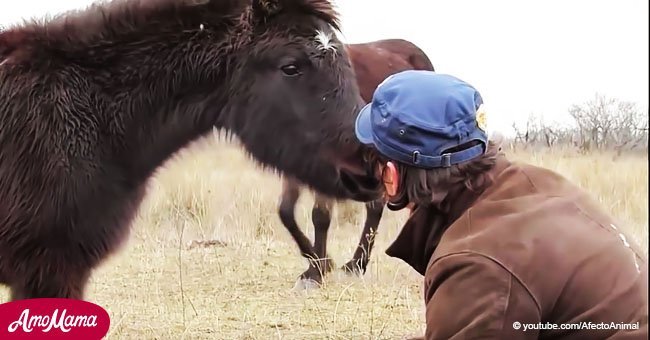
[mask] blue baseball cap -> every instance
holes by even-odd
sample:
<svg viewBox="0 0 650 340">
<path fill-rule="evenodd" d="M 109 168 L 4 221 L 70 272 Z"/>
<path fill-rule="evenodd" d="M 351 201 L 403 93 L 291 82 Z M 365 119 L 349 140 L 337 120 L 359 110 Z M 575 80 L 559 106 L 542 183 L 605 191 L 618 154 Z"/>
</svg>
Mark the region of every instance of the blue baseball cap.
<svg viewBox="0 0 650 340">
<path fill-rule="evenodd" d="M 371 102 L 362 109 L 357 117 L 355 127 L 356 136 L 361 143 L 374 146 L 384 156 L 411 166 L 427 169 L 445 167 L 471 160 L 485 153 L 487 145 L 487 134 L 477 123 L 477 111 L 483 102 L 481 95 L 474 87 L 455 77 L 430 71 L 416 70 L 410 70 L 397 73 L 386 78 L 376 89 Z M 458 151 L 445 152 L 449 149 L 475 140 L 480 141 L 477 145 Z"/>
</svg>

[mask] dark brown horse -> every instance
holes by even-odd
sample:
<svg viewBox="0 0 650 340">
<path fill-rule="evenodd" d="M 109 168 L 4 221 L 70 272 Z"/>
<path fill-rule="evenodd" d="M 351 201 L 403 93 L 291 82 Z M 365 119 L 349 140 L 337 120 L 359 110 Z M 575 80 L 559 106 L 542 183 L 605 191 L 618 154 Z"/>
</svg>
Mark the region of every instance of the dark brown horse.
<svg viewBox="0 0 650 340">
<path fill-rule="evenodd" d="M 301 184 L 297 179 L 285 176 L 283 183 L 283 190 L 279 207 L 279 217 L 296 242 L 302 255 L 308 259 L 309 267 L 300 277 L 295 288 L 306 288 L 322 282 L 322 276 L 332 270 L 332 263 L 327 254 L 327 237 L 334 200 L 328 195 L 314 190 L 315 200 L 312 210 L 312 220 L 314 227 L 314 247 L 297 225 L 294 214 L 296 203 L 299 197 Z M 370 102 L 376 87 L 388 76 L 401 71 L 414 69 L 434 71 L 434 67 L 425 53 L 417 45 L 402 39 L 389 39 L 365 43 L 347 45 L 347 50 L 352 62 L 361 96 L 364 102 Z M 360 240 L 351 260 L 341 268 L 347 272 L 361 275 L 365 272 L 374 243 L 374 237 L 383 212 L 384 201 L 380 199 L 366 203 L 366 218 Z"/>
<path fill-rule="evenodd" d="M 263 165 L 294 177 L 318 191 L 344 199 L 369 201 L 381 196 L 377 180 L 369 175 L 360 155 L 362 148 L 354 139 L 354 118 L 362 104 L 346 50 L 335 36 L 339 19 L 327 0 L 128 0 L 93 6 L 46 21 L 32 22 L 0 31 L 0 235 L 0 282 L 11 287 L 11 299 L 46 297 L 83 298 L 84 290 L 93 269 L 123 244 L 152 174 L 174 153 L 218 126 L 238 136 L 247 152 Z"/>
</svg>

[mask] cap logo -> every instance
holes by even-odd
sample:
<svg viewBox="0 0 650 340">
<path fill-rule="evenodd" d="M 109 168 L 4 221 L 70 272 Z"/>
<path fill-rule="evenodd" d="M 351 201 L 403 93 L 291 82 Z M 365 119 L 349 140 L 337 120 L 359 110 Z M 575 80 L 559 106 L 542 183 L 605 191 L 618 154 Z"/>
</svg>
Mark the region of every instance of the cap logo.
<svg viewBox="0 0 650 340">
<path fill-rule="evenodd" d="M 476 120 L 478 128 L 482 130 L 484 132 L 486 132 L 487 126 L 487 116 L 484 104 L 481 104 L 477 110 L 476 113 Z"/>
</svg>

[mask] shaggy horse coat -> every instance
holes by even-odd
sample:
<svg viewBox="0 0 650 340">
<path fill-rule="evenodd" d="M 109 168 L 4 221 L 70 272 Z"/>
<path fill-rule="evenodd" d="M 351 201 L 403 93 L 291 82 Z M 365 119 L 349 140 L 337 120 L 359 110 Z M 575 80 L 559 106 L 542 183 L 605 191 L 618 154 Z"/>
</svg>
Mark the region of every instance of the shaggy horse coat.
<svg viewBox="0 0 650 340">
<path fill-rule="evenodd" d="M 239 136 L 247 152 L 263 165 L 299 179 L 314 189 L 341 198 L 368 201 L 378 198 L 380 189 L 375 177 L 369 176 L 360 156 L 361 147 L 354 139 L 354 117 L 362 104 L 347 53 L 335 36 L 338 25 L 336 14 L 326 0 L 207 0 L 127 0 L 95 5 L 85 10 L 70 12 L 47 21 L 34 21 L 0 31 L 0 231 L 0 282 L 11 287 L 12 299 L 47 297 L 82 298 L 91 271 L 123 243 L 145 192 L 146 183 L 156 170 L 179 149 L 217 127 Z"/>
<path fill-rule="evenodd" d="M 364 43 L 346 45 L 354 70 L 362 99 L 366 102 L 370 102 L 375 89 L 387 76 L 406 70 L 425 70 L 434 71 L 434 67 L 425 53 L 417 46 L 411 42 L 401 39 L 388 39 Z M 313 249 L 309 240 L 300 229 L 295 219 L 294 212 L 297 201 L 300 195 L 300 181 L 290 177 L 285 177 L 283 181 L 283 190 L 279 207 L 279 217 L 296 242 L 302 255 L 309 260 L 309 268 L 301 274 L 296 288 L 305 288 L 312 286 L 312 282 L 321 283 L 323 275 L 331 270 L 333 266 L 327 254 L 327 235 L 330 223 L 333 204 L 332 198 L 322 193 L 314 191 L 315 199 L 311 215 L 314 228 L 314 244 Z M 361 274 L 365 273 L 371 251 L 374 244 L 374 239 L 383 211 L 384 201 L 380 199 L 366 203 L 366 219 L 359 243 L 351 260 L 346 263 L 342 269 L 349 273 Z"/>
</svg>

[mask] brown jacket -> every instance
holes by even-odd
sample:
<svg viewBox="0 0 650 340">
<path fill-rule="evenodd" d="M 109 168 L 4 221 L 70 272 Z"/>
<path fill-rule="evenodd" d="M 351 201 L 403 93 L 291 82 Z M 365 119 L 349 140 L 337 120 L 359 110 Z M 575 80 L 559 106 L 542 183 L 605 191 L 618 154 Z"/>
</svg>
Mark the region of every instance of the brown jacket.
<svg viewBox="0 0 650 340">
<path fill-rule="evenodd" d="M 425 277 L 426 339 L 644 339 L 648 337 L 648 265 L 640 250 L 616 222 L 599 208 L 585 192 L 554 172 L 538 167 L 510 162 L 501 156 L 492 172 L 494 181 L 479 195 L 468 190 L 445 200 L 454 203 L 449 209 L 430 206 L 416 208 L 396 240 L 386 251 L 388 255 L 403 259 Z M 563 324 L 578 324 L 582 329 L 559 329 Z"/>
</svg>

